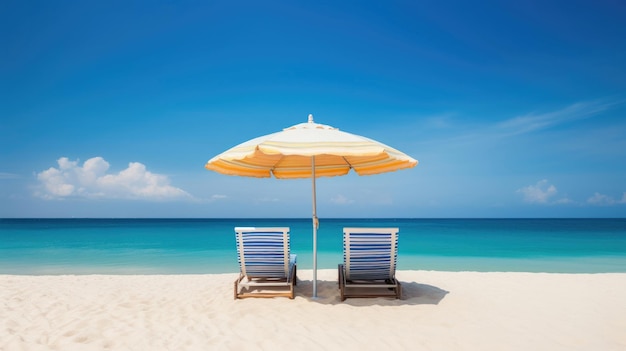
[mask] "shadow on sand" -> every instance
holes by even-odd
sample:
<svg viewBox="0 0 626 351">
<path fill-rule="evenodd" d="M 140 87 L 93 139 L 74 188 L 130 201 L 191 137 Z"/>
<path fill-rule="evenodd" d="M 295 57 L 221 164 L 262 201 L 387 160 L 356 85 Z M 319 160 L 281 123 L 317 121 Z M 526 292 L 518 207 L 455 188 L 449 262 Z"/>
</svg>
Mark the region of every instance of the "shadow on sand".
<svg viewBox="0 0 626 351">
<path fill-rule="evenodd" d="M 415 282 L 409 282 L 401 281 L 402 289 L 402 299 L 400 300 L 390 297 L 364 298 L 349 298 L 344 301 L 340 301 L 340 294 L 337 281 L 332 281 L 318 280 L 318 298 L 312 299 L 312 291 L 313 285 L 311 280 L 299 280 L 296 287 L 296 297 L 306 298 L 306 299 L 323 304 L 346 304 L 356 306 L 369 306 L 374 305 L 387 306 L 410 305 L 438 305 L 445 297 L 449 292 L 434 286 Z"/>
</svg>

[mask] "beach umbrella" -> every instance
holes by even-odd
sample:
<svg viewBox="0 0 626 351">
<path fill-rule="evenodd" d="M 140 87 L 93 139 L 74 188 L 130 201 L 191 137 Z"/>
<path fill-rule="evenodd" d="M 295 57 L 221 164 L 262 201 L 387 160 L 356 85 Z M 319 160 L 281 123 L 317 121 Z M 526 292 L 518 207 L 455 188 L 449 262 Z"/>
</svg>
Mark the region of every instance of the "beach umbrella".
<svg viewBox="0 0 626 351">
<path fill-rule="evenodd" d="M 316 178 L 346 175 L 352 169 L 359 175 L 370 175 L 411 168 L 417 165 L 418 161 L 403 153 L 389 146 L 365 137 L 345 132 L 327 125 L 315 123 L 312 115 L 308 115 L 308 122 L 295 125 L 278 132 L 258 137 L 242 143 L 212 158 L 206 163 L 205 168 L 222 174 L 252 177 L 273 177 L 280 179 L 312 178 L 313 228 L 313 298 L 317 297 L 317 232 L 319 225 L 316 207 Z"/>
</svg>

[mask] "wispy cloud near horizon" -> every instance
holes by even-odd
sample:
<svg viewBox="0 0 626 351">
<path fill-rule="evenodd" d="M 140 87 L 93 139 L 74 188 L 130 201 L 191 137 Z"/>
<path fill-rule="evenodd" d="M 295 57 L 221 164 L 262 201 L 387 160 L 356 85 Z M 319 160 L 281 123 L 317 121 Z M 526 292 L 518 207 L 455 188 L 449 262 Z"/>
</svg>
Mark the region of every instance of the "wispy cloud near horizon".
<svg viewBox="0 0 626 351">
<path fill-rule="evenodd" d="M 558 193 L 556 186 L 548 182 L 548 179 L 543 179 L 534 184 L 518 189 L 516 192 L 523 195 L 523 201 L 530 204 L 551 205 L 571 205 L 610 206 L 626 204 L 626 192 L 623 193 L 621 198 L 617 199 L 607 195 L 596 192 L 585 201 L 575 201 L 566 197 L 558 198 L 554 198 Z"/>
<path fill-rule="evenodd" d="M 20 176 L 16 174 L 5 172 L 0 172 L 0 180 L 16 179 L 20 178 Z"/>
<path fill-rule="evenodd" d="M 333 197 L 330 199 L 331 203 L 333 203 L 339 205 L 346 205 L 353 204 L 355 201 L 352 199 L 350 199 L 345 196 L 341 194 L 337 194 L 337 195 Z"/>
<path fill-rule="evenodd" d="M 598 206 L 609 206 L 619 204 L 626 204 L 626 192 L 623 193 L 622 198 L 617 200 L 610 196 L 596 192 L 594 195 L 587 199 L 587 203 L 591 205 Z"/>
<path fill-rule="evenodd" d="M 517 190 L 517 193 L 521 193 L 525 202 L 530 203 L 547 204 L 551 198 L 557 194 L 557 188 L 553 185 L 548 183 L 547 179 L 544 179 L 537 182 L 536 184 L 527 186 Z"/>
</svg>

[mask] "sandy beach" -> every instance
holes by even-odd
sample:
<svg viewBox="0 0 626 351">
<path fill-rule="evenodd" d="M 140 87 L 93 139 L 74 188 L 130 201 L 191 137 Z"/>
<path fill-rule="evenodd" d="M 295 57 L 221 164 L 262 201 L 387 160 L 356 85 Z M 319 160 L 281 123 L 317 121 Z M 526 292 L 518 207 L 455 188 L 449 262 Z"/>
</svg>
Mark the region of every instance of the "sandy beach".
<svg viewBox="0 0 626 351">
<path fill-rule="evenodd" d="M 626 350 L 626 274 L 572 274 L 399 271 L 396 276 L 403 282 L 403 300 L 381 298 L 339 300 L 335 270 L 318 271 L 318 299 L 311 299 L 312 271 L 299 271 L 299 281 L 294 300 L 283 298 L 233 300 L 234 274 L 200 275 L 98 275 L 34 276 L 0 275 L 0 350 L 278 350 L 283 349 L 306 350 L 607 350 Z"/>
</svg>

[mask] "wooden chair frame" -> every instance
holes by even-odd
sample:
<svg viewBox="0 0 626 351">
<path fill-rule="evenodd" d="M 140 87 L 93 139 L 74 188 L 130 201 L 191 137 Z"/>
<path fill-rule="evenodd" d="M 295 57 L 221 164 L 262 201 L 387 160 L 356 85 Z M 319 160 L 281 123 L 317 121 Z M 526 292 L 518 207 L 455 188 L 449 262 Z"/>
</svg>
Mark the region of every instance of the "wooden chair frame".
<svg viewBox="0 0 626 351">
<path fill-rule="evenodd" d="M 236 227 L 238 259 L 240 266 L 240 273 L 234 284 L 234 299 L 253 297 L 288 297 L 293 300 L 295 293 L 295 286 L 297 282 L 297 274 L 296 255 L 290 254 L 289 228 L 285 227 Z M 245 244 L 251 240 L 257 245 L 250 247 Z M 259 254 L 268 250 L 269 256 Z"/>
<path fill-rule="evenodd" d="M 338 279 L 341 301 L 345 301 L 346 298 L 394 297 L 397 299 L 402 299 L 402 290 L 401 283 L 395 278 L 395 274 L 397 251 L 397 240 L 398 228 L 344 228 L 344 264 L 338 264 Z M 349 236 L 352 234 L 363 234 L 375 236 L 379 234 L 382 235 L 390 235 L 391 244 L 389 255 L 391 255 L 386 277 L 378 277 L 370 279 L 366 275 L 355 278 L 349 277 L 345 263 L 350 260 L 350 249 Z M 373 253 L 371 255 L 380 254 L 380 252 Z"/>
</svg>

